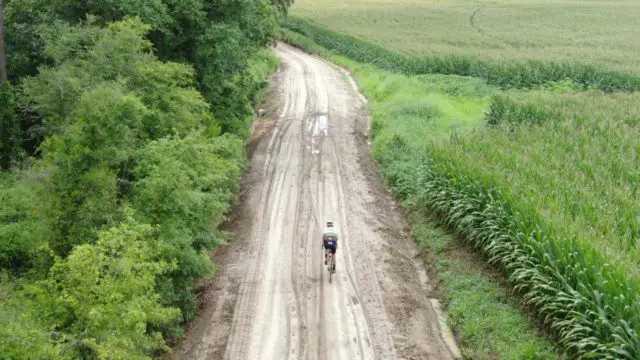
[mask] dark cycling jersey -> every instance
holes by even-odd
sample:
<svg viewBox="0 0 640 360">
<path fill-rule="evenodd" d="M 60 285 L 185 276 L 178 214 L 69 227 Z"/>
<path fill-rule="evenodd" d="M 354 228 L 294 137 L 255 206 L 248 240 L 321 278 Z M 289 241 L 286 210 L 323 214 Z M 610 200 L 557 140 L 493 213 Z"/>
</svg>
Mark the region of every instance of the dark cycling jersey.
<svg viewBox="0 0 640 360">
<path fill-rule="evenodd" d="M 332 234 L 325 234 L 323 237 L 323 246 L 324 248 L 332 251 L 332 253 L 335 253 L 337 248 L 337 236 L 336 236 Z"/>
</svg>

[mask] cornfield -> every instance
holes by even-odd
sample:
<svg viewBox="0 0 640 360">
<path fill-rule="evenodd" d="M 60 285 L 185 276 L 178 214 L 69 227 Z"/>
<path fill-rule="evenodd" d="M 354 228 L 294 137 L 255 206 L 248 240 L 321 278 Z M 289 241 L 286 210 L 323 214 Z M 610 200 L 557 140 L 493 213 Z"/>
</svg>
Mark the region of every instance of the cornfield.
<svg viewBox="0 0 640 360">
<path fill-rule="evenodd" d="M 284 26 L 311 39 L 321 46 L 354 60 L 374 65 L 384 70 L 399 72 L 407 75 L 430 74 L 451 74 L 476 77 L 484 79 L 490 84 L 503 88 L 534 88 L 549 82 L 557 82 L 569 79 L 587 89 L 598 89 L 606 92 L 629 91 L 640 91 L 640 76 L 616 71 L 610 71 L 591 65 L 567 62 L 550 62 L 538 61 L 516 62 L 505 62 L 481 60 L 463 56 L 455 56 L 410 58 L 347 35 L 340 34 L 313 24 L 308 21 L 290 16 Z"/>
<path fill-rule="evenodd" d="M 390 50 L 412 57 L 439 57 L 455 54 L 479 59 L 502 62 L 517 62 L 531 60 L 562 62 L 584 62 L 608 69 L 640 74 L 640 41 L 640 24 L 637 20 L 637 15 L 640 11 L 640 2 L 624 0 L 590 1 L 560 0 L 400 0 L 392 1 L 370 0 L 296 0 L 290 14 L 308 20 L 326 29 L 353 36 Z"/>
<path fill-rule="evenodd" d="M 488 260 L 506 273 L 511 284 L 549 329 L 556 334 L 564 351 L 573 358 L 636 359 L 640 356 L 640 303 L 638 239 L 640 204 L 638 189 L 640 182 L 639 164 L 640 132 L 632 115 L 615 110 L 615 106 L 627 103 L 629 111 L 638 102 L 637 96 L 621 94 L 615 101 L 597 94 L 589 95 L 537 96 L 513 99 L 497 97 L 487 115 L 488 128 L 452 138 L 449 142 L 426 142 L 427 150 L 416 156 L 416 149 L 426 147 L 411 141 L 412 137 L 397 133 L 385 151 L 378 152 L 387 179 L 393 184 L 397 194 L 411 207 L 423 207 L 440 215 L 444 222 L 486 256 Z M 387 131 L 396 131 L 391 119 L 387 119 Z"/>
<path fill-rule="evenodd" d="M 638 117 L 640 96 L 633 94 L 604 95 L 599 93 L 551 95 L 541 93 L 514 97 L 496 97 L 487 115 L 487 121 L 493 128 L 477 132 L 472 136 L 459 141 L 456 147 L 450 147 L 451 155 L 465 153 L 460 165 L 466 168 L 480 163 L 483 170 L 493 174 L 519 197 L 517 201 L 538 210 L 546 220 L 552 221 L 569 236 L 575 236 L 587 245 L 595 248 L 637 278 L 640 273 L 640 259 L 638 239 L 640 235 L 640 170 L 640 132 Z M 540 124 L 533 127 L 525 124 Z"/>
</svg>

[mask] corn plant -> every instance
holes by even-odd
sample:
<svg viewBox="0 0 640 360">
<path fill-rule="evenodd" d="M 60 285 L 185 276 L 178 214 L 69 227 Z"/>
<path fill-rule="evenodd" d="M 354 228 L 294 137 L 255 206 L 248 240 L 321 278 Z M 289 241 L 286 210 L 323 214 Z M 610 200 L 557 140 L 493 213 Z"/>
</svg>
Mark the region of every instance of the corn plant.
<svg viewBox="0 0 640 360">
<path fill-rule="evenodd" d="M 640 342 L 638 338 L 638 326 L 640 322 L 640 300 L 638 284 L 629 280 L 624 273 L 609 265 L 603 256 L 578 242 L 558 239 L 559 234 L 533 211 L 509 202 L 509 195 L 496 187 L 490 176 L 461 169 L 436 152 L 428 151 L 419 158 L 399 146 L 390 149 L 382 160 L 385 174 L 409 207 L 418 207 L 439 214 L 445 224 L 462 236 L 473 246 L 484 254 L 490 262 L 508 274 L 508 280 L 530 308 L 534 309 L 545 326 L 557 335 L 558 341 L 565 353 L 573 358 L 614 359 L 636 359 L 640 354 Z"/>
<path fill-rule="evenodd" d="M 568 79 L 586 89 L 599 89 L 606 92 L 628 91 L 640 91 L 640 76 L 634 74 L 608 70 L 599 67 L 573 62 L 528 61 L 524 62 L 504 62 L 481 60 L 466 56 L 454 55 L 439 57 L 410 58 L 353 37 L 335 32 L 296 17 L 290 17 L 283 25 L 288 29 L 306 36 L 318 44 L 339 54 L 360 62 L 371 64 L 385 70 L 411 75 L 435 73 L 478 77 L 486 80 L 489 84 L 505 88 L 534 88 L 549 82 L 560 82 Z"/>
</svg>

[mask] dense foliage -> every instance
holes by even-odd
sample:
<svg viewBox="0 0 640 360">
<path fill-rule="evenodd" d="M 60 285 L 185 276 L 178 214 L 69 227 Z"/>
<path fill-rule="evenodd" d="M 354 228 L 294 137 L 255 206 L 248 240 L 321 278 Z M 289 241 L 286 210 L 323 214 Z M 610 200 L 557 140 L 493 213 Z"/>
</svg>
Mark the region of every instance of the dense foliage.
<svg viewBox="0 0 640 360">
<path fill-rule="evenodd" d="M 417 58 L 409 57 L 400 54 L 355 38 L 351 36 L 338 33 L 314 24 L 306 20 L 290 17 L 285 24 L 287 28 L 308 37 L 320 45 L 339 54 L 358 61 L 378 66 L 382 69 L 410 75 L 427 74 L 451 74 L 476 77 L 484 79 L 490 84 L 505 88 L 534 88 L 549 82 L 557 82 L 569 79 L 584 88 L 593 88 L 608 92 L 625 91 L 640 91 L 640 75 L 608 70 L 599 67 L 573 62 L 550 62 L 538 61 L 516 62 L 503 62 L 483 60 L 465 56 L 451 56 Z"/>
<path fill-rule="evenodd" d="M 55 64 L 56 58 L 62 56 L 73 57 L 85 48 L 92 35 L 85 27 L 89 25 L 100 28 L 109 22 L 135 16 L 150 27 L 146 38 L 151 41 L 154 53 L 161 61 L 173 61 L 188 64 L 195 69 L 196 87 L 210 104 L 212 112 L 223 130 L 246 136 L 248 127 L 247 120 L 251 113 L 250 103 L 256 91 L 256 83 L 249 73 L 249 61 L 258 50 L 273 41 L 277 35 L 277 10 L 268 0 L 232 1 L 193 0 L 189 1 L 159 0 L 141 1 L 115 0 L 106 2 L 98 1 L 61 1 L 51 2 L 40 0 L 10 0 L 6 6 L 6 35 L 9 78 L 13 84 L 20 84 L 25 77 L 37 74 L 40 66 Z M 33 122 L 31 117 L 38 116 L 38 121 L 27 128 L 18 126 L 23 131 L 10 139 L 14 142 L 18 141 L 30 153 L 36 152 L 39 142 L 45 136 L 39 132 L 42 114 L 34 114 L 28 101 L 18 98 L 15 106 L 22 123 Z M 4 139 L 0 137 L 2 152 L 11 147 L 11 140 L 5 145 Z M 81 25 L 80 29 L 74 32 L 65 31 L 71 26 Z M 59 44 L 58 49 L 50 49 L 54 38 Z M 275 1 L 281 7 L 287 5 L 287 1 Z M 105 61 L 118 54 L 106 54 Z M 36 138 L 35 144 L 27 140 Z M 60 33 L 66 34 L 62 40 Z"/>
<path fill-rule="evenodd" d="M 18 158 L 21 149 L 19 140 L 20 129 L 15 110 L 15 89 L 7 82 L 0 84 L 0 103 L 4 105 L 0 109 L 0 169 L 7 169 L 11 167 L 13 161 Z"/>
<path fill-rule="evenodd" d="M 8 106 L 1 109 L 0 158 L 4 171 L 0 176 L 0 352 L 4 358 L 65 359 L 144 359 L 167 349 L 166 341 L 181 335 L 181 324 L 193 318 L 197 304 L 191 290 L 196 280 L 213 272 L 213 265 L 206 252 L 222 240 L 217 230 L 234 198 L 246 163 L 244 145 L 250 129 L 251 105 L 266 83 L 266 75 L 275 69 L 275 58 L 263 48 L 276 38 L 278 9 L 266 0 L 224 1 L 191 0 L 111 1 L 68 1 L 10 0 L 6 6 L 7 47 L 10 82 L 0 85 L 0 97 Z"/>
</svg>

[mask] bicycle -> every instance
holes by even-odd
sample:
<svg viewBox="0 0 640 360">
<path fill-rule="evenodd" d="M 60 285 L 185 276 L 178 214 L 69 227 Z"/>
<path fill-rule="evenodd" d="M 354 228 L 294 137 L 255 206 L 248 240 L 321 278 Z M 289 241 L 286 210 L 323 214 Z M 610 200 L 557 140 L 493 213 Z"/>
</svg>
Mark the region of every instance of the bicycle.
<svg viewBox="0 0 640 360">
<path fill-rule="evenodd" d="M 335 274 L 335 257 L 333 253 L 330 252 L 332 251 L 327 251 L 327 267 L 329 274 L 329 282 L 332 283 L 332 276 L 334 272 Z"/>
</svg>

